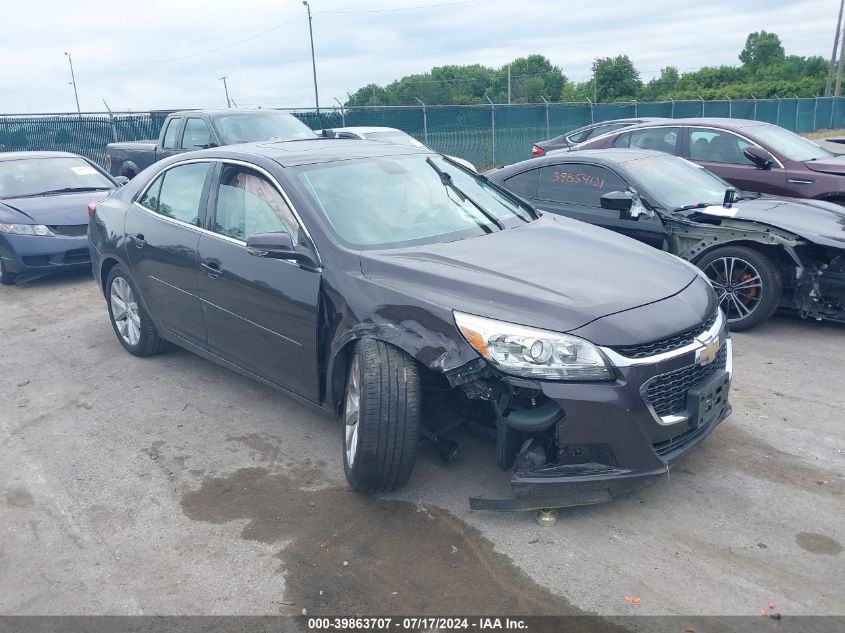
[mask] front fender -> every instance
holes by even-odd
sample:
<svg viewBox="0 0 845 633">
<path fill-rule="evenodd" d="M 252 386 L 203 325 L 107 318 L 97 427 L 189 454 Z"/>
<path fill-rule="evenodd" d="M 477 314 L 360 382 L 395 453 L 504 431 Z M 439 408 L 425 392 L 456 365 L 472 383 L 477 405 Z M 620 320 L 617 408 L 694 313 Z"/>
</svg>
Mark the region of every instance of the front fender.
<svg viewBox="0 0 845 633">
<path fill-rule="evenodd" d="M 327 352 L 326 371 L 326 404 L 333 410 L 337 412 L 342 404 L 347 367 L 355 342 L 363 338 L 377 339 L 401 349 L 430 371 L 445 373 L 480 357 L 462 337 L 455 326 L 451 311 L 421 301 L 409 306 L 408 296 L 403 296 L 401 303 L 394 305 L 380 305 L 363 319 L 354 319 L 351 313 L 336 313 L 334 318 L 329 320 L 335 324 Z"/>
</svg>

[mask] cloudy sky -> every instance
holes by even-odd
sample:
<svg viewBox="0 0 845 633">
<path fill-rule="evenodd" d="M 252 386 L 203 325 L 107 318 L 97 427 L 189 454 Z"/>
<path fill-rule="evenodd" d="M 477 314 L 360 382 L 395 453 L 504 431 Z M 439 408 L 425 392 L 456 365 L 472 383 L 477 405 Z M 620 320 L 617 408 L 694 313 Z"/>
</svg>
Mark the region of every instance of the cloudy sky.
<svg viewBox="0 0 845 633">
<path fill-rule="evenodd" d="M 579 2 L 560 0 L 311 0 L 320 102 L 323 107 L 370 82 L 384 83 L 437 65 L 479 63 L 495 67 L 530 53 L 545 54 L 572 80 L 585 80 L 593 57 L 628 53 L 646 81 L 668 64 L 687 71 L 704 65 L 735 64 L 748 32 L 763 29 L 779 33 L 788 53 L 830 56 L 839 2 L 835 0 L 674 0 Z M 82 111 L 104 110 L 103 99 L 114 110 L 226 106 L 221 76 L 227 75 L 231 95 L 239 106 L 309 107 L 314 101 L 307 19 L 302 0 L 75 0 L 4 0 L 0 36 L 0 113 L 75 111 L 66 51 L 72 53 Z"/>
</svg>

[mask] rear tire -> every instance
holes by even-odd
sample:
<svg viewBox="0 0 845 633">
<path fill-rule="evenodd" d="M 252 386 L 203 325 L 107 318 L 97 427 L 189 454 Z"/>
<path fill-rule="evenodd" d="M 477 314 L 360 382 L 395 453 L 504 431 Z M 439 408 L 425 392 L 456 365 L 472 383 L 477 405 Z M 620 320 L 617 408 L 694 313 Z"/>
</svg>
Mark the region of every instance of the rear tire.
<svg viewBox="0 0 845 633">
<path fill-rule="evenodd" d="M 417 362 L 397 347 L 373 339 L 363 339 L 356 343 L 350 359 L 343 410 L 343 448 L 344 470 L 351 489 L 363 492 L 381 492 L 393 490 L 407 483 L 414 464 L 420 429 L 421 392 L 419 370 Z"/>
<path fill-rule="evenodd" d="M 742 246 L 732 246 L 728 245 L 707 252 L 694 263 L 708 276 L 720 300 L 720 305 L 727 315 L 731 330 L 740 331 L 752 328 L 766 320 L 774 313 L 779 304 L 782 291 L 782 276 L 775 262 L 765 255 L 754 249 Z"/>
<path fill-rule="evenodd" d="M 5 285 L 14 285 L 18 276 L 18 274 L 6 270 L 1 261 L 0 262 L 0 284 Z"/>
<path fill-rule="evenodd" d="M 126 275 L 120 266 L 116 264 L 109 273 L 106 285 L 106 297 L 111 324 L 120 343 L 128 352 L 136 356 L 143 357 L 154 355 L 166 350 L 170 345 L 168 341 L 159 337 L 149 315 L 140 300 L 140 296 L 132 280 Z"/>
</svg>

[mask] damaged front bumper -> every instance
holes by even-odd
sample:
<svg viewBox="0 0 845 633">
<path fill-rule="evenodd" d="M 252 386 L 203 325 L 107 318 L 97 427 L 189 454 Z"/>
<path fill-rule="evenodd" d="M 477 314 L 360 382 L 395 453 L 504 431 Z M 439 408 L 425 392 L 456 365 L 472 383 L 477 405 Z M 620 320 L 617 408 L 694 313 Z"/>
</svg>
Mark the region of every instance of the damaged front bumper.
<svg viewBox="0 0 845 633">
<path fill-rule="evenodd" d="M 610 349 L 603 348 L 618 374 L 614 382 L 581 384 L 546 381 L 537 384 L 542 392 L 546 419 L 554 409 L 561 412 L 553 428 L 548 429 L 544 448 L 524 428 L 515 431 L 500 414 L 499 427 L 506 427 L 505 434 L 521 446 L 513 462 L 511 486 L 512 497 L 495 499 L 476 497 L 469 498 L 470 508 L 478 510 L 516 511 L 594 504 L 607 501 L 668 476 L 669 469 L 708 435 L 732 412 L 728 399 L 732 374 L 732 350 L 723 315 L 719 313 L 717 323 L 691 343 L 673 351 L 641 358 L 626 358 Z M 502 457 L 502 437 L 500 433 L 499 453 Z M 535 450 L 543 455 L 537 460 Z"/>
</svg>

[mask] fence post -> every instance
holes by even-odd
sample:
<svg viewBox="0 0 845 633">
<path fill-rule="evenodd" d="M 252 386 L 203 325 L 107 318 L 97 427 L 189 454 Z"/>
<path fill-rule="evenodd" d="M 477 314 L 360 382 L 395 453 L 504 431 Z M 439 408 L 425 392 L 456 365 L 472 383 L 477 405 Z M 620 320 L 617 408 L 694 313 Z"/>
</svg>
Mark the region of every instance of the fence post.
<svg viewBox="0 0 845 633">
<path fill-rule="evenodd" d="M 116 128 L 114 122 L 113 114 L 105 99 L 102 100 L 108 112 L 109 119 L 113 143 L 118 141 Z"/>
<path fill-rule="evenodd" d="M 545 105 L 546 132 L 546 138 L 550 137 L 549 113 L 549 103 L 545 97 L 541 96 L 542 99 Z"/>
<path fill-rule="evenodd" d="M 705 108 L 705 100 L 699 94 L 699 98 L 701 102 L 701 117 L 703 117 L 706 115 L 704 114 Z"/>
<path fill-rule="evenodd" d="M 757 99 L 752 92 L 751 96 L 754 102 L 753 113 L 753 117 L 752 115 L 753 120 L 757 120 Z"/>
<path fill-rule="evenodd" d="M 781 103 L 781 99 L 776 93 L 774 96 L 777 100 L 776 120 L 775 124 L 779 126 L 779 122 Z"/>
<path fill-rule="evenodd" d="M 817 93 L 814 97 L 813 123 L 812 125 L 813 129 L 812 131 L 816 131 L 817 127 L 817 123 L 816 119 L 817 115 L 818 97 Z"/>
<path fill-rule="evenodd" d="M 732 118 L 732 101 L 731 99 L 727 94 L 726 97 L 729 103 L 729 118 Z"/>
<path fill-rule="evenodd" d="M 670 118 L 674 119 L 675 117 L 675 103 L 674 99 L 670 96 L 668 97 L 671 103 L 671 113 Z"/>
<path fill-rule="evenodd" d="M 636 100 L 632 100 L 634 107 L 634 117 L 637 118 L 638 116 L 638 104 Z"/>
<path fill-rule="evenodd" d="M 491 108 L 491 126 L 492 148 L 492 161 L 494 167 L 496 163 L 496 147 L 495 124 L 495 105 L 485 93 L 485 97 L 490 104 Z"/>
<path fill-rule="evenodd" d="M 590 97 L 586 97 L 588 104 L 589 102 L 590 108 L 591 120 L 591 124 L 595 124 L 594 115 L 594 111 L 593 102 L 588 98 Z"/>
<path fill-rule="evenodd" d="M 426 145 L 428 145 L 427 119 L 426 105 L 423 101 L 416 97 L 414 97 L 416 101 L 422 105 L 423 121 L 424 143 Z"/>
<path fill-rule="evenodd" d="M 342 120 L 342 126 L 346 128 L 345 113 L 345 109 L 342 103 L 335 97 L 334 99 L 335 101 L 338 105 L 340 109 Z"/>
<path fill-rule="evenodd" d="M 800 102 L 800 98 L 794 92 L 794 96 L 796 100 L 795 126 L 794 132 L 798 134 L 799 128 L 799 114 Z"/>
</svg>

